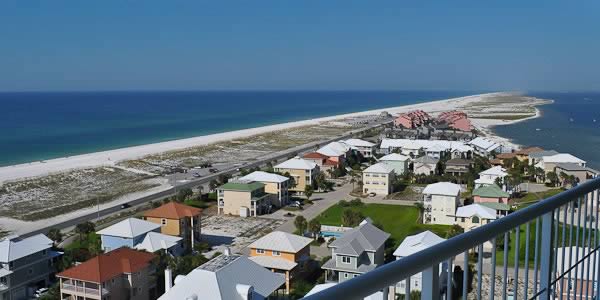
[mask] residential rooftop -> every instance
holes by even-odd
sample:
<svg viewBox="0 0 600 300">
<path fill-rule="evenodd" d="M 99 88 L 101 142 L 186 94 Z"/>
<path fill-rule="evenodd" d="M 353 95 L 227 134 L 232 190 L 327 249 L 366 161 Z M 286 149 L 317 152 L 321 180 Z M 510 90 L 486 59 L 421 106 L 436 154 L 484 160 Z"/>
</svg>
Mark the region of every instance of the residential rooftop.
<svg viewBox="0 0 600 300">
<path fill-rule="evenodd" d="M 193 217 L 202 214 L 202 209 L 171 201 L 158 207 L 144 212 L 143 216 L 147 217 L 151 217 L 171 219 L 180 219 L 186 217 Z"/>
<path fill-rule="evenodd" d="M 252 181 L 231 181 L 227 183 L 218 187 L 217 189 L 221 190 L 240 191 L 251 192 L 259 189 L 264 188 L 264 184 L 260 182 Z"/>
<path fill-rule="evenodd" d="M 128 218 L 113 225 L 103 229 L 96 233 L 100 235 L 105 235 L 128 238 L 133 238 L 147 233 L 156 230 L 162 226 L 159 224 L 135 218 Z"/>
</svg>

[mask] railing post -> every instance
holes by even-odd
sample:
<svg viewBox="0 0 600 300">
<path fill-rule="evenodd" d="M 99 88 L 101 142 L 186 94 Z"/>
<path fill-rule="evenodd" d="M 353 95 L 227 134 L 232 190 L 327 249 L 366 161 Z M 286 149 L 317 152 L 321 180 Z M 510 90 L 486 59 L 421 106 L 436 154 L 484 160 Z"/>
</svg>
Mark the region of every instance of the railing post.
<svg viewBox="0 0 600 300">
<path fill-rule="evenodd" d="M 553 298 L 553 293 L 551 285 L 552 281 L 553 252 L 553 232 L 554 228 L 553 224 L 554 220 L 553 212 L 550 212 L 543 215 L 542 219 L 541 246 L 540 244 L 541 251 L 540 262 L 540 290 L 541 294 L 539 299 L 546 300 Z"/>
<path fill-rule="evenodd" d="M 437 264 L 427 269 L 422 272 L 422 283 L 421 296 L 421 300 L 440 300 L 439 277 L 439 265 Z"/>
</svg>

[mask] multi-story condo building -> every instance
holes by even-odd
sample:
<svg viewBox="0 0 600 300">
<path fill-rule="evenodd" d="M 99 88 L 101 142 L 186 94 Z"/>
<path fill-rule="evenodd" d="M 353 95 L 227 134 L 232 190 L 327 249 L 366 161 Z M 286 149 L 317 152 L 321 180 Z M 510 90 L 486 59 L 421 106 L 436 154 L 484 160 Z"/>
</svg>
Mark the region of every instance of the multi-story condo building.
<svg viewBox="0 0 600 300">
<path fill-rule="evenodd" d="M 58 274 L 60 290 L 60 299 L 67 300 L 86 300 L 90 299 L 107 300 L 127 299 L 134 300 L 147 300 L 156 298 L 155 255 L 151 253 L 125 248 L 119 248 L 108 253 L 102 254 L 62 272 Z"/>
<path fill-rule="evenodd" d="M 277 174 L 260 171 L 256 171 L 240 178 L 240 180 L 260 182 L 264 184 L 266 193 L 274 195 L 272 204 L 281 207 L 286 206 L 289 202 L 289 178 Z"/>
<path fill-rule="evenodd" d="M 145 220 L 160 225 L 160 232 L 163 234 L 182 238 L 184 246 L 189 249 L 193 249 L 193 244 L 200 241 L 201 229 L 201 216 L 202 210 L 194 207 L 172 201 L 162 205 L 154 209 L 143 212 L 143 220 Z"/>
<path fill-rule="evenodd" d="M 326 281 L 335 281 L 342 282 L 358 276 L 374 269 L 384 263 L 384 254 L 385 242 L 391 235 L 374 226 L 371 222 L 364 220 L 358 227 L 348 230 L 340 237 L 328 245 L 331 250 L 331 259 L 321 266 L 325 270 Z"/>
<path fill-rule="evenodd" d="M 289 173 L 294 180 L 293 185 L 289 187 L 289 191 L 298 194 L 302 195 L 304 193 L 306 185 L 312 185 L 314 179 L 319 172 L 319 168 L 317 164 L 311 161 L 303 159 L 298 157 L 293 158 L 279 164 L 274 167 L 274 171 L 282 174 Z"/>
<path fill-rule="evenodd" d="M 274 198 L 273 195 L 265 192 L 265 185 L 262 183 L 253 181 L 233 180 L 217 188 L 218 210 L 218 214 L 238 215 L 244 217 L 253 217 L 267 212 L 271 203 L 271 198 Z"/>
<path fill-rule="evenodd" d="M 448 182 L 441 182 L 427 185 L 422 192 L 424 201 L 424 212 L 423 223 L 450 225 L 454 225 L 454 218 L 453 216 L 456 211 L 457 207 L 462 205 L 460 198 L 460 186 L 456 184 Z"/>
<path fill-rule="evenodd" d="M 285 286 L 286 294 L 290 292 L 291 281 L 305 269 L 310 257 L 310 245 L 312 239 L 280 231 L 275 231 L 266 235 L 249 245 L 250 251 L 250 260 L 274 272 L 284 274 L 286 279 Z"/>
<path fill-rule="evenodd" d="M 393 190 L 392 183 L 395 177 L 394 168 L 390 165 L 385 162 L 380 162 L 369 167 L 363 171 L 362 176 L 363 185 L 362 189 L 364 194 L 374 193 L 378 195 L 386 195 L 391 194 Z"/>
<path fill-rule="evenodd" d="M 34 290 L 38 288 L 48 287 L 50 277 L 55 271 L 53 261 L 59 254 L 51 250 L 53 242 L 41 233 L 27 238 L 21 238 L 18 236 L 9 236 L 0 241 L 0 299 L 5 300 L 19 300 L 30 299 Z"/>
</svg>

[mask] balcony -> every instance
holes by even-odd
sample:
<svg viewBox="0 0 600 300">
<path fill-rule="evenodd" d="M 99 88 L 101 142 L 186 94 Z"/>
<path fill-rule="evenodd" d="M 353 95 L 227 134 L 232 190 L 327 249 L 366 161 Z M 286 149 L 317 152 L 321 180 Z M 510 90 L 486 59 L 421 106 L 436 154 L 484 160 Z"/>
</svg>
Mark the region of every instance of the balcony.
<svg viewBox="0 0 600 300">
<path fill-rule="evenodd" d="M 76 296 L 84 296 L 88 298 L 94 298 L 101 299 L 101 297 L 109 294 L 108 290 L 104 288 L 101 289 L 88 286 L 77 285 L 70 283 L 62 283 L 61 288 L 62 293 L 69 293 Z"/>
<path fill-rule="evenodd" d="M 422 277 L 419 286 L 421 300 L 482 299 L 600 299 L 600 252 L 600 240 L 598 218 L 600 214 L 600 178 L 596 178 L 499 219 L 454 237 L 402 259 L 384 265 L 362 275 L 304 298 L 308 300 L 333 299 L 362 299 L 380 291 L 401 294 L 411 294 L 411 285 L 405 285 L 402 293 L 395 289 L 396 284 L 420 273 Z"/>
</svg>

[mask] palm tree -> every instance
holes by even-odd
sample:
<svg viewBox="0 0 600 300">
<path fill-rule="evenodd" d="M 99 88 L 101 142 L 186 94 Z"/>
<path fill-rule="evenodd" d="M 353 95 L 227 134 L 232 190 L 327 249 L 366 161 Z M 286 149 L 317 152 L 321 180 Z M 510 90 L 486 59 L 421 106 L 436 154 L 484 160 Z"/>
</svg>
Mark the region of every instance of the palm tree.
<svg viewBox="0 0 600 300">
<path fill-rule="evenodd" d="M 423 202 L 422 202 L 418 201 L 420 202 L 415 202 L 414 205 L 418 210 L 419 212 L 419 219 L 421 219 L 423 214 L 425 210 L 425 208 Z"/>
<path fill-rule="evenodd" d="M 317 239 L 317 237 L 321 230 L 321 223 L 315 218 L 316 219 L 312 219 L 308 224 L 308 231 L 312 233 L 315 240 Z"/>
<path fill-rule="evenodd" d="M 55 246 L 59 244 L 62 241 L 63 237 L 62 233 L 59 229 L 55 228 L 51 228 L 48 232 L 47 237 L 53 241 L 54 245 Z"/>
<path fill-rule="evenodd" d="M 306 231 L 307 227 L 307 223 L 306 219 L 302 216 L 297 216 L 294 221 L 294 224 L 297 230 L 300 234 L 300 235 L 304 235 L 304 234 Z"/>
</svg>

